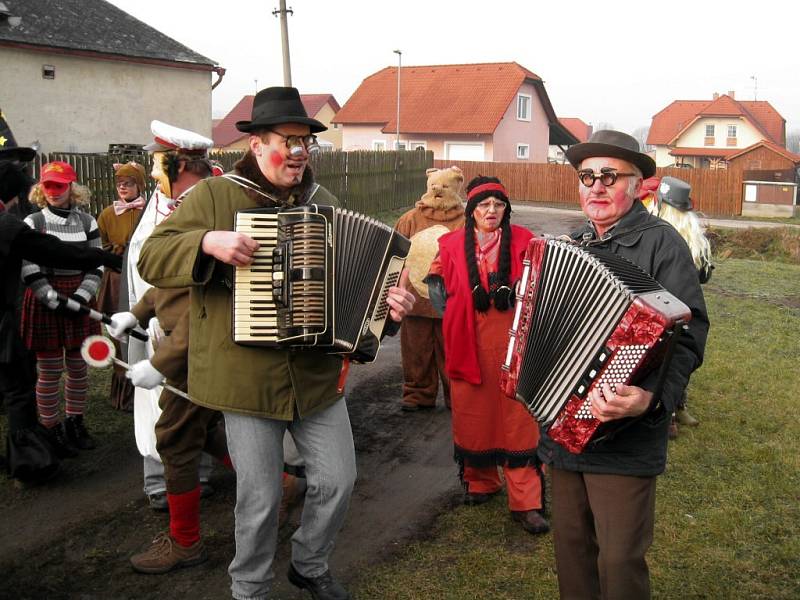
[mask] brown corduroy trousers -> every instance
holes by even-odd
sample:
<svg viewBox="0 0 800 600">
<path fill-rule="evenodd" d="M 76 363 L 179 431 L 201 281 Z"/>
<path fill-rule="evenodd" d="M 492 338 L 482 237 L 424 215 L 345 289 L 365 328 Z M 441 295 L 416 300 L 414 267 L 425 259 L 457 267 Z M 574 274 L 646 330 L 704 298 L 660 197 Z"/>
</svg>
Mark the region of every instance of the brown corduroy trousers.
<svg viewBox="0 0 800 600">
<path fill-rule="evenodd" d="M 650 598 L 649 573 L 645 555 L 653 540 L 655 508 L 656 478 L 574 472 L 552 468 L 552 521 L 560 597 L 564 600 L 637 600 Z"/>
</svg>

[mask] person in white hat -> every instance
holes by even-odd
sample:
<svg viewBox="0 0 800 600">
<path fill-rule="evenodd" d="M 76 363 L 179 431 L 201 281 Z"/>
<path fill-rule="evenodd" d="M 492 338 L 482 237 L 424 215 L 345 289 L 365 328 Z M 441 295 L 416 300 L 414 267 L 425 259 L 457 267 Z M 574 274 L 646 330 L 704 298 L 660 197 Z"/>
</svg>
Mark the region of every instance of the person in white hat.
<svg viewBox="0 0 800 600">
<path fill-rule="evenodd" d="M 314 349 L 278 349 L 237 345 L 232 341 L 229 279 L 232 266 L 250 265 L 259 244 L 249 236 L 233 231 L 235 211 L 263 206 L 294 206 L 309 203 L 335 205 L 338 201 L 329 191 L 315 183 L 309 166 L 309 152 L 315 145 L 315 134 L 326 129 L 323 124 L 307 116 L 296 88 L 274 87 L 260 91 L 255 97 L 251 120 L 237 123 L 237 128 L 249 134 L 249 149 L 230 175 L 201 182 L 178 211 L 155 230 L 142 249 L 138 267 L 144 278 L 158 286 L 191 286 L 189 392 L 198 403 L 224 412 L 230 453 L 237 473 L 237 500 L 235 510 L 236 554 L 229 568 L 232 596 L 237 599 L 263 599 L 269 597 L 277 539 L 283 465 L 283 436 L 288 428 L 305 463 L 307 490 L 300 528 L 292 535 L 292 555 L 288 578 L 293 585 L 309 590 L 317 600 L 344 600 L 351 595 L 330 573 L 329 562 L 337 532 L 343 524 L 356 475 L 354 444 L 346 405 L 340 386 L 342 358 Z M 398 322 L 413 307 L 413 294 L 395 286 L 388 293 L 391 318 Z"/>
<path fill-rule="evenodd" d="M 206 155 L 213 142 L 204 136 L 154 120 L 151 127 L 155 142 L 145 148 L 153 152 L 153 169 L 151 174 L 158 182 L 158 188 L 148 204 L 130 241 L 127 256 L 127 274 L 129 310 L 113 315 L 109 332 L 113 337 L 124 338 L 126 330 L 138 324 L 148 329 L 152 336 L 162 335 L 155 350 L 132 339 L 128 340 L 131 368 L 127 375 L 136 388 L 135 411 L 151 405 L 157 399 L 161 412 L 155 425 L 155 450 L 152 441 L 153 432 L 137 427 L 137 444 L 145 459 L 145 486 L 153 508 L 170 508 L 170 532 L 158 536 L 147 550 L 130 558 L 133 568 L 143 573 L 163 573 L 176 567 L 197 564 L 207 558 L 199 534 L 199 502 L 203 489 L 212 490 L 206 482 L 212 466 L 207 458 L 201 459 L 202 450 L 229 464 L 220 413 L 197 406 L 160 386 L 164 380 L 180 389 L 186 389 L 188 338 L 188 289 L 155 289 L 139 276 L 136 264 L 142 245 L 157 224 L 169 216 L 197 183 L 212 174 L 213 166 Z M 163 493 L 154 488 L 160 484 L 161 466 L 163 462 Z"/>
</svg>

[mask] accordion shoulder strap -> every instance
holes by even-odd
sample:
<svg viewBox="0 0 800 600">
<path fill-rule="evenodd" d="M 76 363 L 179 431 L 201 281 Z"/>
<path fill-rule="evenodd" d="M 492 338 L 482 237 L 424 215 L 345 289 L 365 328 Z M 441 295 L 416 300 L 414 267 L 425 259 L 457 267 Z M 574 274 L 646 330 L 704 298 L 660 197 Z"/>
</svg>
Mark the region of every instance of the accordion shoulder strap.
<svg viewBox="0 0 800 600">
<path fill-rule="evenodd" d="M 584 233 L 580 241 L 580 246 L 590 246 L 604 244 L 615 239 L 631 234 L 641 232 L 655 227 L 672 226 L 667 223 L 662 221 L 655 221 L 631 228 L 619 231 L 615 231 L 604 234 L 599 238 L 593 238 L 593 234 L 589 232 Z"/>
<path fill-rule="evenodd" d="M 279 200 L 264 191 L 262 188 L 252 181 L 244 177 L 231 173 L 227 173 L 220 176 L 244 188 L 252 191 L 272 201 L 277 205 L 281 204 Z"/>
</svg>

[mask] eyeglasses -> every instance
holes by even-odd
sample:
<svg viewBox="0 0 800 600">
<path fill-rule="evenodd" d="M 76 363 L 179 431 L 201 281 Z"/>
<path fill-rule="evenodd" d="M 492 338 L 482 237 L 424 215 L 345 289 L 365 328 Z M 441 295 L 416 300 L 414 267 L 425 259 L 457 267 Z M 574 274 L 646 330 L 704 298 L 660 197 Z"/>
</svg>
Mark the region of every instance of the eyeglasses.
<svg viewBox="0 0 800 600">
<path fill-rule="evenodd" d="M 286 135 L 274 130 L 269 130 L 273 133 L 283 138 L 291 156 L 298 157 L 302 154 L 304 148 L 309 153 L 317 151 L 319 147 L 317 140 L 317 136 L 311 134 L 303 136 L 293 135 Z"/>
<path fill-rule="evenodd" d="M 607 167 L 601 169 L 599 174 L 589 169 L 578 171 L 578 177 L 581 183 L 587 188 L 592 187 L 598 178 L 601 182 L 604 187 L 610 187 L 614 185 L 619 177 L 635 176 L 635 173 L 622 173 Z"/>
<path fill-rule="evenodd" d="M 475 209 L 484 212 L 488 212 L 492 207 L 498 212 L 502 212 L 506 207 L 506 203 L 501 201 L 495 200 L 484 200 L 476 205 Z"/>
</svg>

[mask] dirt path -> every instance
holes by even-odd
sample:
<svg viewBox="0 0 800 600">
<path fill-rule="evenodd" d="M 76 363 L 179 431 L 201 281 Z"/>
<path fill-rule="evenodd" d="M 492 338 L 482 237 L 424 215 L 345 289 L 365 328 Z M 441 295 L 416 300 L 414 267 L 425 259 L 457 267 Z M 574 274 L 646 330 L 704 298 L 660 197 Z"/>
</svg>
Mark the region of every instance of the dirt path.
<svg viewBox="0 0 800 600">
<path fill-rule="evenodd" d="M 84 458 L 68 462 L 64 475 L 44 488 L 20 491 L 10 506 L 0 507 L 0 571 L 3 577 L 0 599 L 72 599 L 91 600 L 189 597 L 208 600 L 228 597 L 229 581 L 226 568 L 234 552 L 232 509 L 236 499 L 234 475 L 219 468 L 212 480 L 218 492 L 202 504 L 203 535 L 210 553 L 207 564 L 161 576 L 137 575 L 128 566 L 128 558 L 167 526 L 167 516 L 150 511 L 141 492 L 141 463 L 131 435 L 125 439 L 111 440 Z M 461 494 L 452 455 L 449 412 L 440 405 L 431 413 L 402 413 L 398 408 L 402 379 L 398 338 L 386 341 L 376 364 L 352 368 L 348 385 L 348 403 L 355 440 L 359 474 L 346 523 L 338 538 L 331 567 L 345 582 L 357 578 L 361 567 L 383 560 L 407 541 L 421 535 L 436 516 L 456 503 Z M 513 220 L 539 233 L 563 234 L 583 222 L 580 213 L 517 205 Z M 284 581 L 290 548 L 291 526 L 283 529 L 276 564 L 275 594 L 277 598 L 294 599 L 305 598 Z"/>
</svg>

